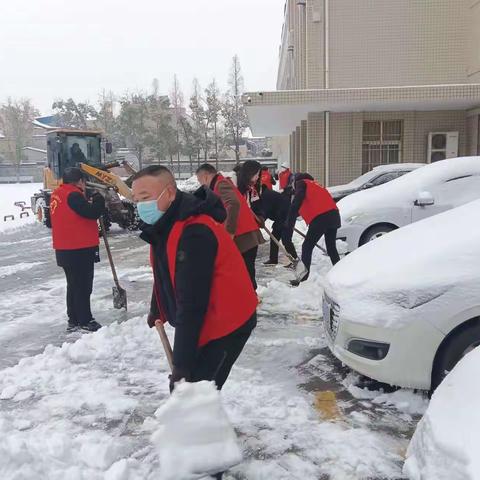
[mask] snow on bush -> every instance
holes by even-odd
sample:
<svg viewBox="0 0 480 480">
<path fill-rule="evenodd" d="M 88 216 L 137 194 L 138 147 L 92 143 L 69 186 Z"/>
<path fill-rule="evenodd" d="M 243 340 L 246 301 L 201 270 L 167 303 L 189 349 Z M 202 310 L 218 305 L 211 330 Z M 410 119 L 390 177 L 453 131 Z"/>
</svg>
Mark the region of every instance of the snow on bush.
<svg viewBox="0 0 480 480">
<path fill-rule="evenodd" d="M 418 425 L 407 452 L 407 457 L 404 468 L 404 472 L 412 480 L 478 480 L 480 476 L 480 458 L 479 454 L 480 440 L 480 415 L 478 411 L 478 399 L 480 395 L 480 385 L 477 380 L 480 361 L 480 348 L 477 348 L 462 359 L 439 386 L 432 397 L 430 404 L 423 418 Z"/>
</svg>

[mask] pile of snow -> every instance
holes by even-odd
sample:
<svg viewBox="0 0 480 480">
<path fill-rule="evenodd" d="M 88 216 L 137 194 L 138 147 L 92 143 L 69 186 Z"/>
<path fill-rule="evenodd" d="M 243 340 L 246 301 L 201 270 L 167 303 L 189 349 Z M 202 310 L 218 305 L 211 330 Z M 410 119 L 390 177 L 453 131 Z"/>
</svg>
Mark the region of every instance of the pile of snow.
<svg viewBox="0 0 480 480">
<path fill-rule="evenodd" d="M 186 180 L 181 180 L 177 181 L 177 185 L 178 189 L 185 192 L 189 192 L 191 193 L 197 190 L 200 186 L 200 185 L 195 174 L 188 179 Z"/>
<path fill-rule="evenodd" d="M 178 383 L 169 399 L 154 414 L 159 425 L 151 437 L 158 450 L 161 467 L 161 476 L 162 480 L 195 479 L 204 477 L 206 473 L 215 474 L 226 470 L 240 463 L 242 459 L 242 453 L 238 445 L 235 433 L 223 408 L 219 392 L 213 382 L 204 381 L 197 383 Z"/>
<path fill-rule="evenodd" d="M 414 320 L 418 314 L 416 308 L 434 299 L 438 312 L 447 312 L 461 300 L 464 310 L 479 304 L 480 284 L 478 280 L 478 265 L 480 261 L 480 223 L 476 221 L 480 207 L 480 199 L 468 204 L 399 229 L 368 244 L 348 255 L 329 272 L 325 282 L 325 289 L 342 307 L 342 317 L 350 319 L 361 318 L 363 323 L 399 328 Z M 422 168 L 415 173 L 424 172 Z"/>
<path fill-rule="evenodd" d="M 14 205 L 14 203 L 23 201 L 28 207 L 32 204 L 30 200 L 34 193 L 38 192 L 44 186 L 39 183 L 29 183 L 27 184 L 0 184 L 0 232 L 20 227 L 26 224 L 34 222 L 35 220 L 33 213 L 30 209 L 26 210 L 29 214 L 29 217 L 20 218 L 21 208 Z M 3 221 L 6 215 L 14 215 L 14 220 Z"/>
<path fill-rule="evenodd" d="M 345 219 L 371 210 L 373 205 L 378 209 L 393 206 L 397 207 L 404 206 L 411 206 L 421 191 L 428 191 L 433 185 L 437 185 L 450 179 L 470 175 L 480 176 L 480 157 L 476 157 L 465 157 L 449 159 L 427 165 L 392 181 L 374 188 L 354 193 L 339 201 L 338 204 L 342 218 Z M 460 194 L 455 200 L 456 205 L 463 204 Z"/>
<path fill-rule="evenodd" d="M 478 412 L 478 399 L 480 395 L 480 385 L 477 380 L 480 361 L 480 349 L 477 348 L 462 359 L 448 375 L 435 392 L 425 415 L 418 425 L 408 449 L 404 472 L 412 480 L 478 480 L 480 476 L 480 458 L 479 454 L 480 440 L 480 416 Z"/>
</svg>

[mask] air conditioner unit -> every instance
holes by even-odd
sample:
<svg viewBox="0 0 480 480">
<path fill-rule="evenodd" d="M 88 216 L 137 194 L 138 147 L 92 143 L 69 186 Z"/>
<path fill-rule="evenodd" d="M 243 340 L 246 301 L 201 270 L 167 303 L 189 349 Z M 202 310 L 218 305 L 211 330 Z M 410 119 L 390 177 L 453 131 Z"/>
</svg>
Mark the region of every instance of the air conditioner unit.
<svg viewBox="0 0 480 480">
<path fill-rule="evenodd" d="M 449 158 L 454 158 L 458 156 L 459 132 L 430 132 L 428 136 L 428 150 L 427 163 L 431 163 Z"/>
</svg>

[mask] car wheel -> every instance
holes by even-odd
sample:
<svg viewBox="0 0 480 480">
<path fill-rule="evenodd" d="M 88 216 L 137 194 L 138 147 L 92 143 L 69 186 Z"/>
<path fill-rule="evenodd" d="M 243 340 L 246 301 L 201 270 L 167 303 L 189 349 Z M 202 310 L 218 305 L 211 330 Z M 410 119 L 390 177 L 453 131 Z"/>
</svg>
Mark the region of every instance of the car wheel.
<svg viewBox="0 0 480 480">
<path fill-rule="evenodd" d="M 448 374 L 463 357 L 480 345 L 480 322 L 470 324 L 466 327 L 461 329 L 447 340 L 441 347 L 436 357 L 432 375 L 432 384 L 431 388 L 432 393 Z"/>
<path fill-rule="evenodd" d="M 388 233 L 389 233 L 397 228 L 392 225 L 385 224 L 383 225 L 379 225 L 372 227 L 365 232 L 360 239 L 359 246 L 361 246 L 365 244 L 375 240 Z"/>
</svg>

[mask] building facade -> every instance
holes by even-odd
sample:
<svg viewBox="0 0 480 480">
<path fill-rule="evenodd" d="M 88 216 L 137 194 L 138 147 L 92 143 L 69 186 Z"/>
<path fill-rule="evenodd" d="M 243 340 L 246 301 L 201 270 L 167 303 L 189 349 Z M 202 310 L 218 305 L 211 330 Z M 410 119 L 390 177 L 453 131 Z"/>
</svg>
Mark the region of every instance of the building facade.
<svg viewBox="0 0 480 480">
<path fill-rule="evenodd" d="M 287 0 L 279 56 L 277 91 L 245 93 L 244 99 L 254 135 L 274 136 L 281 160 L 289 160 L 293 170 L 309 172 L 325 185 L 335 185 L 347 182 L 379 164 L 402 162 L 428 162 L 456 156 L 480 154 L 480 0 Z"/>
</svg>

